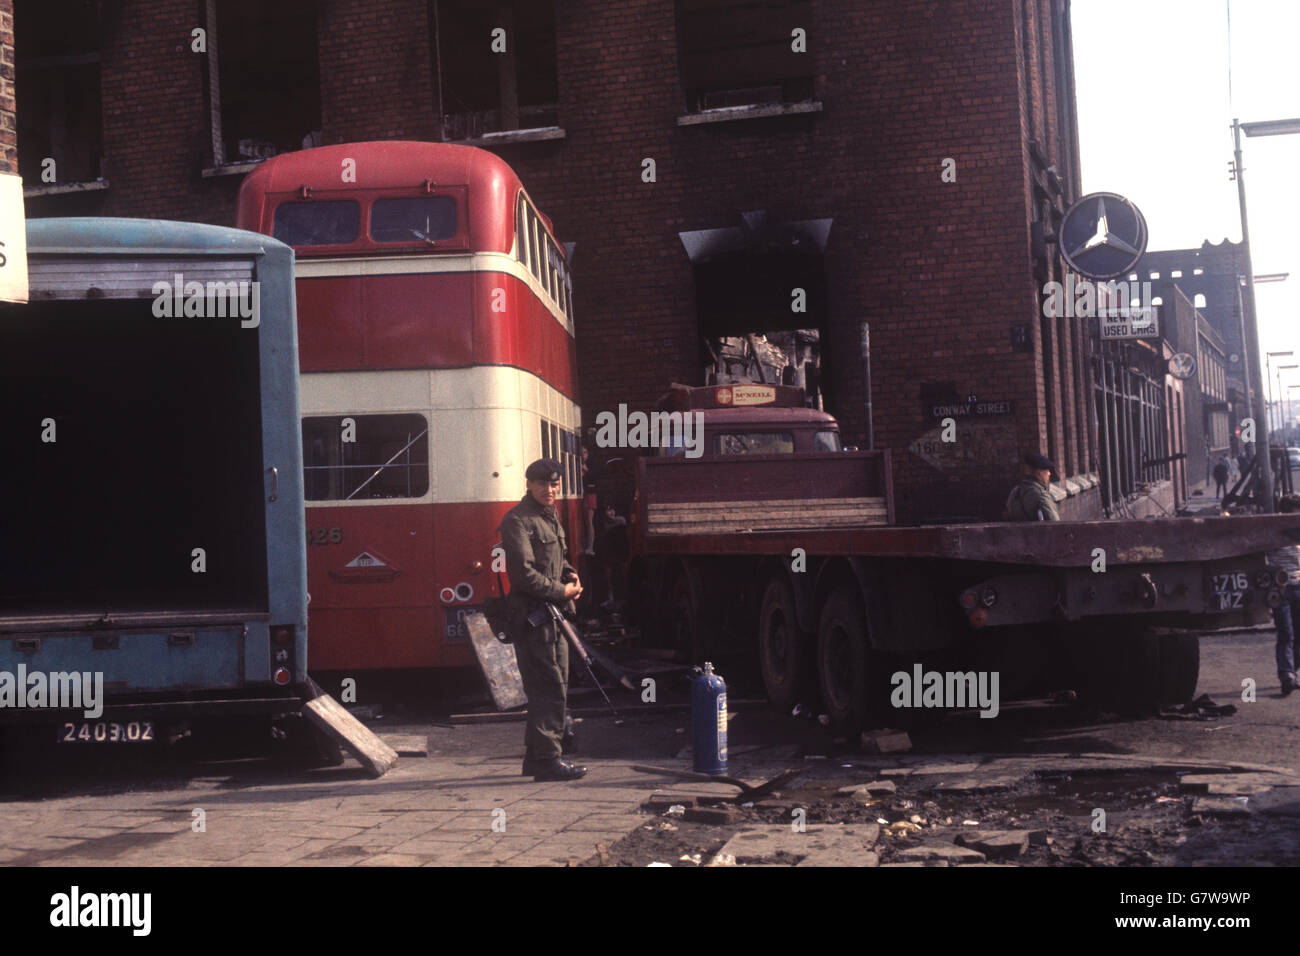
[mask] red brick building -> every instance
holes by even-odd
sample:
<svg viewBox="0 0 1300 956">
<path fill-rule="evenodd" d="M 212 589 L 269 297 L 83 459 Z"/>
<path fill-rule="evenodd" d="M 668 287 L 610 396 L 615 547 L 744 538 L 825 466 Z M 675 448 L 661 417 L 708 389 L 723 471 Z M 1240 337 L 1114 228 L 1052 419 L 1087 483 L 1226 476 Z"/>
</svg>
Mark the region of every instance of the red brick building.
<svg viewBox="0 0 1300 956">
<path fill-rule="evenodd" d="M 893 449 L 900 520 L 998 516 L 1023 452 L 1042 450 L 1058 463 L 1064 517 L 1099 515 L 1094 366 L 1085 322 L 1042 316 L 1042 284 L 1065 277 L 1051 235 L 1079 182 L 1068 0 L 497 0 L 285 0 L 270 5 L 252 0 L 78 0 L 70 4 L 15 0 L 21 158 L 29 216 L 85 214 L 167 217 L 231 225 L 240 177 L 260 157 L 306 145 L 387 138 L 468 140 L 511 162 L 561 238 L 576 244 L 573 260 L 582 404 L 589 425 L 600 410 L 651 405 L 670 382 L 704 383 L 708 339 L 806 328 L 820 333 L 822 399 L 853 443 L 866 441 L 867 423 L 862 323 L 869 323 L 873 443 Z M 955 442 L 942 441 L 942 418 L 956 420 Z"/>
</svg>

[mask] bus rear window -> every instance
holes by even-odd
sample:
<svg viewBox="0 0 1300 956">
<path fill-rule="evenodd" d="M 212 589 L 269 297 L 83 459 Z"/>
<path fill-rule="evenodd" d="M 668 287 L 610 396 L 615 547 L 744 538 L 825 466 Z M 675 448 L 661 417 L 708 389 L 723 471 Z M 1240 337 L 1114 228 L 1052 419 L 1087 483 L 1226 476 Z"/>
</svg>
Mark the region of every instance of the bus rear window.
<svg viewBox="0 0 1300 956">
<path fill-rule="evenodd" d="M 276 208 L 273 231 L 273 237 L 291 246 L 335 245 L 352 243 L 358 238 L 360 223 L 360 208 L 358 202 L 351 200 L 312 202 L 285 202 Z"/>
<path fill-rule="evenodd" d="M 427 421 L 419 414 L 310 417 L 302 421 L 305 486 L 306 500 L 358 500 L 423 497 L 429 486 Z"/>
<path fill-rule="evenodd" d="M 371 209 L 370 224 L 370 238 L 377 242 L 409 242 L 413 240 L 435 241 L 450 238 L 457 234 L 456 199 L 448 196 L 436 196 L 376 200 Z"/>
<path fill-rule="evenodd" d="M 725 455 L 748 454 L 791 454 L 795 451 L 793 434 L 789 433 L 757 432 L 744 432 L 742 433 L 723 433 L 716 436 L 716 453 Z"/>
</svg>

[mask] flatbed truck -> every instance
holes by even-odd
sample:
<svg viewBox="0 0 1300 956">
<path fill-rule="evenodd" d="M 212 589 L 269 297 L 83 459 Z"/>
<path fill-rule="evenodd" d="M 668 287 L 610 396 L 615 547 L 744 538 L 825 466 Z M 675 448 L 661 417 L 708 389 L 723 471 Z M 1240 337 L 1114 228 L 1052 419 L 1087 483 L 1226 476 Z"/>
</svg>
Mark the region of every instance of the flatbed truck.
<svg viewBox="0 0 1300 956">
<path fill-rule="evenodd" d="M 1300 515 L 899 526 L 895 524 L 890 451 L 841 450 L 833 417 L 798 406 L 797 390 L 776 386 L 747 386 L 743 408 L 732 386 L 674 389 L 659 407 L 703 416 L 704 452 L 694 461 L 675 447 L 636 458 L 627 572 L 630 614 L 646 635 L 664 634 L 685 658 L 697 660 L 732 650 L 756 654 L 767 694 L 778 707 L 813 702 L 838 726 L 853 728 L 905 723 L 890 707 L 891 675 L 919 664 L 1000 671 L 1003 696 L 1013 696 L 1043 680 L 1074 689 L 1100 707 L 1124 713 L 1148 713 L 1192 698 L 1200 669 L 1197 630 L 1264 623 L 1280 600 L 1285 574 L 1265 565 L 1265 552 L 1300 542 Z"/>
</svg>

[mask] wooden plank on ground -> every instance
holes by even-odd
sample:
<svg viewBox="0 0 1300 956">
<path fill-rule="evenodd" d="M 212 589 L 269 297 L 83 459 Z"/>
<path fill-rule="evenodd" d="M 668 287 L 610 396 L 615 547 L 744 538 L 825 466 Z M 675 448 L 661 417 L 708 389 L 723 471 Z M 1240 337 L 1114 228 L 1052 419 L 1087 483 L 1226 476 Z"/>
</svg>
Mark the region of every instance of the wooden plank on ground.
<svg viewBox="0 0 1300 956">
<path fill-rule="evenodd" d="M 495 705 L 499 711 L 511 710 L 527 703 L 513 645 L 502 643 L 496 636 L 484 615 L 479 612 L 465 614 L 465 621 L 477 659 Z"/>
<path fill-rule="evenodd" d="M 329 694 L 323 694 L 304 704 L 303 713 L 314 724 L 344 747 L 354 754 L 374 777 L 382 776 L 398 761 L 398 754 L 351 714 Z"/>
</svg>

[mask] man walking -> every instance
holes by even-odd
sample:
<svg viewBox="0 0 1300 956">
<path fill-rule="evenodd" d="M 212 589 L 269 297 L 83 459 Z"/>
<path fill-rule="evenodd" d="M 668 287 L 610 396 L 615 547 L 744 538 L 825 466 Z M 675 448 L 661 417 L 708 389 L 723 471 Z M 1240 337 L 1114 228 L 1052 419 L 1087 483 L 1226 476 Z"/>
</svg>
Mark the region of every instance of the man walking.
<svg viewBox="0 0 1300 956">
<path fill-rule="evenodd" d="M 1216 484 L 1216 497 L 1221 500 L 1226 490 L 1226 483 L 1229 477 L 1229 467 L 1226 458 L 1221 458 L 1219 462 L 1214 466 L 1213 474 Z"/>
<path fill-rule="evenodd" d="M 1292 545 L 1268 553 L 1267 560 L 1269 566 L 1286 570 L 1289 576 L 1280 605 L 1273 611 L 1276 629 L 1276 663 L 1283 696 L 1289 696 L 1297 687 L 1297 660 L 1298 654 L 1296 626 L 1300 624 L 1300 545 Z M 1294 513 L 1300 510 L 1300 496 L 1288 495 L 1281 499 L 1279 509 L 1280 513 Z"/>
<path fill-rule="evenodd" d="M 572 601 L 581 595 L 582 587 L 576 571 L 566 562 L 566 537 L 554 507 L 560 493 L 563 467 L 554 459 L 538 459 L 526 469 L 527 493 L 504 517 L 500 529 L 510 587 L 506 602 L 511 635 L 528 704 L 523 772 L 539 780 L 574 780 L 587 774 L 587 767 L 571 765 L 561 759 L 565 720 L 569 655 L 567 642 L 544 605 L 549 601 L 563 613 L 572 609 Z"/>
<path fill-rule="evenodd" d="M 1059 511 L 1049 490 L 1050 481 L 1055 477 L 1055 467 L 1049 458 L 1037 453 L 1029 453 L 1022 461 L 1022 478 L 1012 490 L 1007 500 L 1005 512 L 1007 519 L 1014 521 L 1060 521 Z"/>
</svg>

